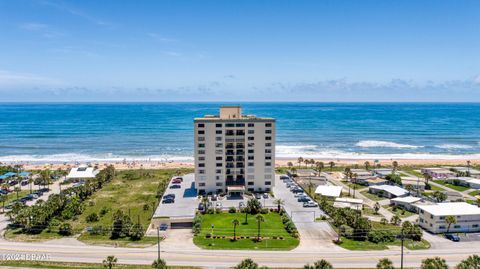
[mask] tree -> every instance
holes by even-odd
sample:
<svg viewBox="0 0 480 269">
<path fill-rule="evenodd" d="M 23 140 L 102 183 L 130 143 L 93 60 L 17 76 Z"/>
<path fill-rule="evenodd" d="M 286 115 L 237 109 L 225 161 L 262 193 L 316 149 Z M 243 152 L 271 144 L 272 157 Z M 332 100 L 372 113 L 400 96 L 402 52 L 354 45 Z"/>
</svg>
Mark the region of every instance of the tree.
<svg viewBox="0 0 480 269">
<path fill-rule="evenodd" d="M 397 215 L 393 215 L 390 221 L 392 223 L 390 224 L 396 225 L 398 226 L 401 222 L 401 220 Z"/>
<path fill-rule="evenodd" d="M 377 269 L 395 269 L 391 260 L 387 258 L 383 258 L 379 260 L 376 266 Z"/>
<path fill-rule="evenodd" d="M 305 160 L 301 157 L 300 157 L 297 159 L 298 165 L 299 163 L 298 167 L 300 168 L 301 167 L 301 163 L 305 162 L 303 161 Z"/>
<path fill-rule="evenodd" d="M 307 167 L 308 169 L 308 164 L 310 164 L 310 160 L 309 159 L 305 159 L 304 161 L 306 169 Z"/>
<path fill-rule="evenodd" d="M 280 212 L 282 204 L 283 206 L 284 204 L 284 200 L 280 199 L 275 199 L 274 202 L 275 205 L 277 205 L 277 211 Z"/>
<path fill-rule="evenodd" d="M 429 258 L 422 260 L 421 267 L 419 268 L 424 269 L 448 269 L 448 265 L 446 263 L 445 259 L 443 259 L 439 257 L 434 257 L 436 258 Z"/>
<path fill-rule="evenodd" d="M 455 216 L 451 215 L 447 216 L 446 215 L 445 221 L 448 225 L 447 229 L 447 233 L 448 233 L 452 224 L 456 224 L 457 222 L 457 220 Z"/>
<path fill-rule="evenodd" d="M 480 256 L 476 255 L 471 255 L 473 256 L 469 256 L 467 259 L 461 261 L 456 267 L 456 269 L 480 269 Z"/>
<path fill-rule="evenodd" d="M 7 201 L 7 197 L 6 195 L 2 195 L 1 197 L 0 195 L 0 202 L 2 203 L 3 213 L 5 213 L 5 202 Z"/>
<path fill-rule="evenodd" d="M 166 262 L 162 259 L 156 259 L 152 264 L 152 266 L 151 267 L 155 269 L 166 269 L 168 268 Z"/>
<path fill-rule="evenodd" d="M 287 161 L 287 166 L 291 169 L 293 167 L 293 163 L 289 161 L 288 163 Z"/>
<path fill-rule="evenodd" d="M 16 197 L 18 201 L 19 198 L 19 193 L 21 190 L 21 188 L 19 187 L 15 187 L 14 190 L 16 193 Z"/>
<path fill-rule="evenodd" d="M 333 169 L 335 166 L 335 162 L 331 161 L 329 162 L 330 170 L 331 171 L 333 171 Z"/>
<path fill-rule="evenodd" d="M 370 166 L 370 162 L 369 161 L 365 161 L 364 166 L 365 166 L 365 170 L 369 171 Z"/>
<path fill-rule="evenodd" d="M 265 222 L 265 220 L 263 216 L 259 214 L 257 214 L 255 218 L 257 223 L 257 241 L 260 241 L 260 233 L 261 223 L 264 222 Z"/>
<path fill-rule="evenodd" d="M 257 264 L 251 259 L 247 258 L 247 259 L 242 260 L 239 264 L 234 267 L 234 269 L 258 269 L 258 264 Z"/>
<path fill-rule="evenodd" d="M 388 220 L 385 218 L 381 218 L 380 223 L 383 225 L 387 225 L 388 224 Z"/>
<path fill-rule="evenodd" d="M 392 163 L 393 169 L 393 173 L 395 173 L 398 169 L 399 164 L 398 163 L 397 161 L 393 161 Z"/>
<path fill-rule="evenodd" d="M 380 205 L 377 201 L 374 206 L 375 215 L 376 214 L 378 214 L 378 210 L 379 211 L 381 206 Z"/>
<path fill-rule="evenodd" d="M 58 234 L 66 236 L 68 236 L 72 234 L 72 228 L 71 224 L 67 223 L 62 223 L 58 228 Z"/>
<path fill-rule="evenodd" d="M 114 268 L 117 263 L 118 260 L 117 259 L 115 256 L 108 256 L 104 261 L 103 259 L 103 264 L 104 268 L 110 269 Z"/>
<path fill-rule="evenodd" d="M 439 191 L 435 191 L 432 196 L 438 201 L 436 202 L 442 202 L 446 200 L 447 200 L 448 196 L 443 192 Z"/>
<path fill-rule="evenodd" d="M 249 209 L 249 213 L 253 214 L 257 214 L 260 211 L 261 207 L 261 202 L 254 198 L 250 198 L 247 203 L 246 207 Z"/>
<path fill-rule="evenodd" d="M 425 181 L 425 183 L 428 184 L 431 179 L 432 181 L 432 176 L 430 174 L 426 173 L 423 174 Z"/>
<path fill-rule="evenodd" d="M 239 219 L 234 219 L 233 221 L 232 219 L 233 229 L 233 240 L 236 241 L 236 227 L 241 223 L 237 220 Z"/>
<path fill-rule="evenodd" d="M 323 259 L 317 261 L 312 265 L 308 264 L 304 266 L 304 269 L 333 269 L 333 266 L 327 261 Z"/>
<path fill-rule="evenodd" d="M 144 236 L 144 232 L 143 228 L 140 223 L 137 223 L 132 226 L 130 231 L 129 234 L 131 240 L 139 240 Z"/>
<path fill-rule="evenodd" d="M 315 168 L 318 174 L 320 175 L 322 171 L 324 168 L 324 163 L 322 162 L 316 162 L 315 164 Z"/>
</svg>

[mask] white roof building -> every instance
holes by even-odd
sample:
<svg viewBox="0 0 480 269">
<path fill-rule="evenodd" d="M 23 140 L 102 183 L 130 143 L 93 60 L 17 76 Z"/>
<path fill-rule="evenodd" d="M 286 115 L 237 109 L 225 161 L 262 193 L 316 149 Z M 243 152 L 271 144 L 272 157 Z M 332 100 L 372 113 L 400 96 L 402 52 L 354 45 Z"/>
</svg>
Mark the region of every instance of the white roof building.
<svg viewBox="0 0 480 269">
<path fill-rule="evenodd" d="M 334 203 L 333 206 L 337 208 L 350 208 L 356 210 L 362 210 L 363 206 L 363 201 L 362 199 L 346 198 L 336 198 Z"/>
<path fill-rule="evenodd" d="M 86 179 L 95 178 L 95 177 L 99 172 L 99 170 L 95 170 L 93 167 L 89 167 L 84 165 L 81 165 L 81 166 L 74 168 L 71 169 L 69 173 L 66 177 L 68 179 Z"/>
<path fill-rule="evenodd" d="M 451 203 L 441 203 L 433 205 L 418 205 L 419 211 L 419 225 L 424 228 L 434 233 L 451 232 L 476 232 L 480 231 L 480 208 L 465 202 L 453 202 Z M 449 226 L 445 220 L 447 216 L 454 216 L 456 219 L 456 223 Z"/>
<path fill-rule="evenodd" d="M 332 197 L 340 197 L 342 189 L 342 188 L 343 187 L 339 186 L 321 185 L 316 188 L 315 193 L 323 196 Z"/>
<path fill-rule="evenodd" d="M 391 185 L 379 185 L 375 186 L 370 186 L 368 191 L 377 193 L 381 191 L 389 195 L 387 195 L 388 198 L 392 198 L 406 196 L 409 194 L 409 191 L 400 187 Z"/>
<path fill-rule="evenodd" d="M 411 196 L 408 196 L 404 197 L 399 197 L 391 199 L 391 201 L 393 201 L 398 202 L 411 204 L 423 200 L 420 198 Z"/>
</svg>

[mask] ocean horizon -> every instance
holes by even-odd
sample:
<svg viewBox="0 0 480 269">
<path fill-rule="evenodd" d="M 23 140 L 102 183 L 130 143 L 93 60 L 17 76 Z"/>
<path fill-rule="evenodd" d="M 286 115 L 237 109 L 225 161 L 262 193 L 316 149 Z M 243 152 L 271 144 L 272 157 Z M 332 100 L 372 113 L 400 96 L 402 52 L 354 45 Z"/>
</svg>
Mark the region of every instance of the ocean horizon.
<svg viewBox="0 0 480 269">
<path fill-rule="evenodd" d="M 217 114 L 221 104 L 238 104 L 242 106 L 244 113 L 276 118 L 277 122 L 277 139 L 276 156 L 280 159 L 290 159 L 299 157 L 321 159 L 480 159 L 480 103 L 372 103 L 256 102 L 206 102 L 90 103 L 53 103 L 0 103 L 0 162 L 79 162 L 136 160 L 141 161 L 193 161 L 193 118 L 209 114 Z"/>
</svg>

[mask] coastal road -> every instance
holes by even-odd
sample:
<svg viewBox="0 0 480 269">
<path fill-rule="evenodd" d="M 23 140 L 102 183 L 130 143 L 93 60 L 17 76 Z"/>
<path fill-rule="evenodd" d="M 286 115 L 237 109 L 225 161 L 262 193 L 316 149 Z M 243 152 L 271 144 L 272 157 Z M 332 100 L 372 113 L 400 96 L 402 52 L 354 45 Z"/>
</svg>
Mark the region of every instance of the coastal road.
<svg viewBox="0 0 480 269">
<path fill-rule="evenodd" d="M 300 268 L 307 263 L 311 263 L 320 259 L 326 259 L 336 267 L 345 268 L 374 268 L 378 260 L 385 257 L 391 259 L 397 267 L 400 263 L 400 252 L 399 248 L 383 251 L 349 251 L 341 249 L 324 250 L 262 251 L 238 251 L 190 249 L 170 249 L 166 243 L 162 249 L 161 256 L 170 265 L 199 266 L 213 268 L 224 268 L 233 266 L 243 259 L 249 257 L 261 265 L 288 268 Z M 84 262 L 101 262 L 107 255 L 115 255 L 120 263 L 135 264 L 150 264 L 157 256 L 156 246 L 143 249 L 137 248 L 120 248 L 96 246 L 56 244 L 52 243 L 32 243 L 0 241 L 0 254 L 47 254 L 52 261 Z M 448 263 L 453 266 L 469 255 L 476 254 L 479 246 L 479 242 L 465 242 L 455 243 L 450 242 L 438 245 L 442 248 L 437 249 L 411 251 L 405 250 L 404 267 L 418 268 L 422 260 L 428 257 L 439 256 L 445 258 Z"/>
</svg>

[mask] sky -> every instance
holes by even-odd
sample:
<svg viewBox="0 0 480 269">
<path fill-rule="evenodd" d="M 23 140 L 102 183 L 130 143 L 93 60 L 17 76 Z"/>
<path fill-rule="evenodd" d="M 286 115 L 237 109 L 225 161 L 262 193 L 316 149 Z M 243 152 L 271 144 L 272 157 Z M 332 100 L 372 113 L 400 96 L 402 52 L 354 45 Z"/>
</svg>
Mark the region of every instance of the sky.
<svg viewBox="0 0 480 269">
<path fill-rule="evenodd" d="M 220 101 L 247 101 L 404 102 L 480 102 L 480 1 L 445 0 L 441 1 L 418 0 L 359 0 L 303 1 L 262 0 L 250 1 L 199 0 L 144 1 L 86 0 L 78 1 L 56 0 L 0 0 L 0 102 L 41 102 Z"/>
</svg>

